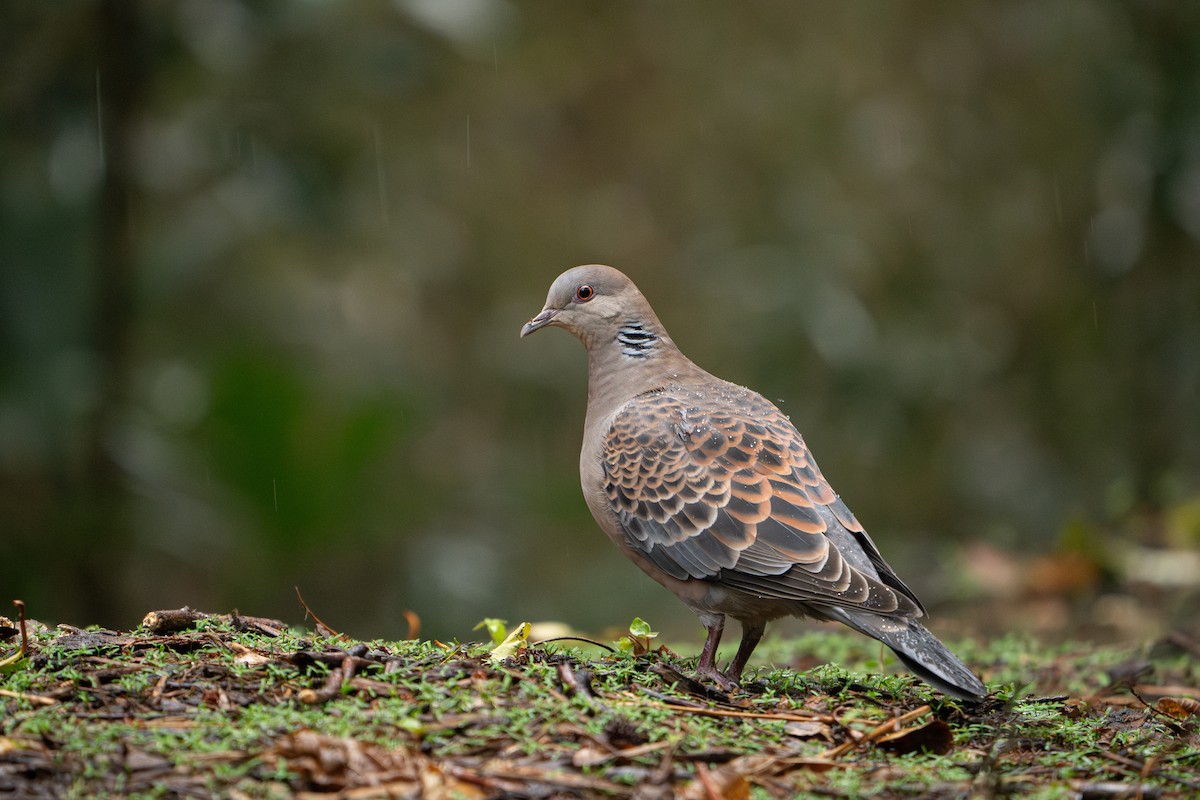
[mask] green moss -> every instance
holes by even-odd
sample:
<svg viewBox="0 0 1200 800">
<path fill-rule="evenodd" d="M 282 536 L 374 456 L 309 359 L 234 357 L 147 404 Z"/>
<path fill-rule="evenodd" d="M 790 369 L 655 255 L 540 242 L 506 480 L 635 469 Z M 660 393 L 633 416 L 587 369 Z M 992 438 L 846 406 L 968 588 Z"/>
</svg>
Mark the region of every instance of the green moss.
<svg viewBox="0 0 1200 800">
<path fill-rule="evenodd" d="M 487 643 L 440 647 L 430 642 L 370 642 L 366 649 L 387 655 L 367 662 L 328 699 L 310 705 L 301 698 L 326 686 L 332 667 L 319 662 L 300 669 L 294 653 L 350 646 L 345 642 L 305 639 L 299 631 L 272 638 L 214 624 L 174 637 L 141 636 L 121 647 L 69 648 L 43 636 L 27 665 L 4 676 L 0 735 L 10 746 L 45 753 L 62 796 L 168 797 L 171 785 L 146 784 L 128 759 L 165 759 L 174 777 L 186 777 L 190 791 L 272 798 L 310 787 L 302 769 L 273 750 L 285 736 L 299 731 L 417 754 L 472 770 L 488 759 L 548 765 L 591 779 L 629 785 L 660 768 L 668 752 L 676 761 L 670 779 L 677 789 L 693 776 L 697 759 L 714 769 L 757 754 L 782 767 L 752 779 L 755 796 L 771 796 L 764 786 L 850 797 L 880 793 L 889 797 L 956 796 L 969 793 L 1067 797 L 1096 777 L 1155 788 L 1162 795 L 1189 790 L 1198 766 L 1195 732 L 1147 711 L 1127 692 L 1112 702 L 1110 685 L 1142 660 L 1162 678 L 1182 683 L 1196 680 L 1186 655 L 1160 648 L 1099 648 L 1069 643 L 1046 646 L 1018 637 L 961 646 L 960 653 L 983 671 L 996 694 L 982 709 L 945 698 L 880 658 L 877 648 L 848 633 L 822 631 L 771 643 L 763 660 L 783 665 L 815 652 L 838 659 L 803 672 L 762 666 L 748 676 L 747 691 L 717 704 L 667 680 L 654 666 L 660 662 L 688 676 L 695 660 L 660 654 L 596 656 L 594 649 L 532 649 L 497 669 L 486 664 Z M 939 717 L 949 725 L 952 743 L 948 753 L 896 755 L 865 744 L 841 756 L 837 768 L 820 770 L 785 764 L 823 757 L 834 744 L 871 731 L 883 722 L 926 705 L 932 710 L 912 726 Z M 594 696 L 573 693 L 558 676 L 564 662 L 580 677 L 589 671 Z M 793 735 L 785 716 L 817 715 L 825 733 Z M 575 768 L 571 758 L 583 747 L 617 755 Z M 650 749 L 622 757 L 616 751 L 645 744 Z M 50 706 L 32 699 L 39 696 L 56 699 Z M 1131 766 L 1149 763 L 1145 777 Z"/>
</svg>

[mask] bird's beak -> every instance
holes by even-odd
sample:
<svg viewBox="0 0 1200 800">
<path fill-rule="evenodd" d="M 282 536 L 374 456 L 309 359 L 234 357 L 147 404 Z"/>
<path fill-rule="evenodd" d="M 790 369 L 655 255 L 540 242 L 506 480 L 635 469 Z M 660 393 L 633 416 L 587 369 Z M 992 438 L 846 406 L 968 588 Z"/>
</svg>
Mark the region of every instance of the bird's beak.
<svg viewBox="0 0 1200 800">
<path fill-rule="evenodd" d="M 545 308 L 523 326 L 520 332 L 520 336 L 524 337 L 551 323 L 559 312 L 559 309 L 549 308 Z"/>
</svg>

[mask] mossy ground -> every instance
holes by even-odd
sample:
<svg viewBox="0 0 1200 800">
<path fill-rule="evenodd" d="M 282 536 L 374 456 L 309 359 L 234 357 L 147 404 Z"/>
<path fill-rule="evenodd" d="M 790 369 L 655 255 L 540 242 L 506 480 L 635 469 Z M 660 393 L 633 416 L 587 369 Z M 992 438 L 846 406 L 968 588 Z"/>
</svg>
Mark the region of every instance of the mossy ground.
<svg viewBox="0 0 1200 800">
<path fill-rule="evenodd" d="M 946 699 L 897 669 L 873 642 L 833 629 L 766 643 L 759 661 L 780 666 L 750 670 L 744 691 L 730 697 L 687 679 L 695 660 L 664 652 L 619 656 L 591 646 L 533 645 L 501 664 L 488 660 L 492 645 L 415 641 L 354 643 L 285 629 L 276 635 L 238 628 L 235 618 L 164 635 L 61 628 L 34 633 L 28 657 L 0 674 L 0 795 L 20 797 L 206 797 L 265 798 L 298 796 L 469 798 L 514 797 L 967 797 L 1192 797 L 1200 794 L 1200 694 L 1195 643 L 1183 636 L 1130 649 L 1063 643 L 1051 647 L 1014 636 L 984 644 L 953 643 L 989 683 L 994 697 L 978 707 Z"/>
</svg>

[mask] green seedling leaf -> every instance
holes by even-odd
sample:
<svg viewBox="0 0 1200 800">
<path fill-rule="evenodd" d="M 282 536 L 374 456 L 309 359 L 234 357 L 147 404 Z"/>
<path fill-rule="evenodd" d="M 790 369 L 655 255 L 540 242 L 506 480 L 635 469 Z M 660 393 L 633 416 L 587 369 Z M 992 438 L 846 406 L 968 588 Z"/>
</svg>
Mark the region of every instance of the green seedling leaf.
<svg viewBox="0 0 1200 800">
<path fill-rule="evenodd" d="M 473 630 L 486 629 L 494 645 L 499 645 L 505 641 L 507 636 L 507 621 L 499 618 L 485 618 L 473 628 Z"/>
<path fill-rule="evenodd" d="M 505 660 L 512 657 L 528 646 L 528 638 L 531 628 L 531 624 L 527 622 L 522 622 L 489 653 L 488 659 L 491 664 L 498 665 Z"/>
<path fill-rule="evenodd" d="M 0 660 L 0 675 L 6 675 L 28 667 L 28 659 L 24 658 L 23 653 L 20 652 Z"/>
<path fill-rule="evenodd" d="M 659 634 L 653 631 L 648 623 L 639 617 L 635 617 L 630 624 L 629 629 L 630 633 L 637 637 L 647 639 L 656 638 Z"/>
<path fill-rule="evenodd" d="M 620 652 L 636 655 L 641 655 L 649 652 L 651 648 L 651 640 L 658 637 L 658 633 L 652 630 L 649 624 L 639 617 L 635 617 L 629 627 L 629 635 L 621 637 L 616 643 L 617 647 Z"/>
</svg>

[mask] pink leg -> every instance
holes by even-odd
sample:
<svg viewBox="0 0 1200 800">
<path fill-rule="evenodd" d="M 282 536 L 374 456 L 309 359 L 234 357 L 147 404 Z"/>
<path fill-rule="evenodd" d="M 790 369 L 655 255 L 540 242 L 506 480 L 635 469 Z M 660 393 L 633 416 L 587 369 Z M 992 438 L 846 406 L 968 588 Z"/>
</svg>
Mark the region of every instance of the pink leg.
<svg viewBox="0 0 1200 800">
<path fill-rule="evenodd" d="M 701 652 L 697 667 L 697 677 L 711 681 L 726 691 L 737 689 L 737 682 L 728 678 L 717 669 L 715 661 L 718 646 L 722 636 L 724 625 L 724 616 L 720 615 L 701 620 L 707 631 L 707 636 Z"/>
<path fill-rule="evenodd" d="M 735 684 L 739 682 L 743 671 L 748 660 L 763 636 L 765 629 L 765 624 L 750 625 L 743 623 L 743 631 L 738 650 L 725 673 L 725 677 Z"/>
</svg>

